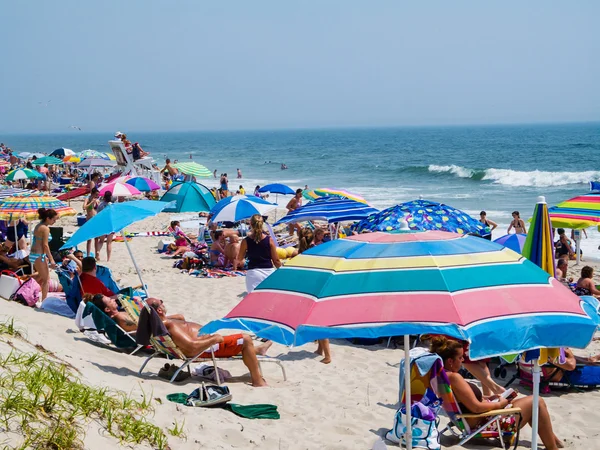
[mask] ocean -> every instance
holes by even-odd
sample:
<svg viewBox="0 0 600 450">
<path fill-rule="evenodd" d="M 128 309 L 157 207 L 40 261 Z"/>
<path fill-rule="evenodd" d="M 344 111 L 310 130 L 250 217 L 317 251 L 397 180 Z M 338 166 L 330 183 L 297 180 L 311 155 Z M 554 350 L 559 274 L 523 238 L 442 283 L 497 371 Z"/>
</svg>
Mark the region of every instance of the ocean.
<svg viewBox="0 0 600 450">
<path fill-rule="evenodd" d="M 139 142 L 143 149 L 150 152 L 161 168 L 166 156 L 181 161 L 194 160 L 219 173 L 227 173 L 233 190 L 242 185 L 249 192 L 256 186 L 272 182 L 282 182 L 294 188 L 303 186 L 341 188 L 361 194 L 375 207 L 384 208 L 420 197 L 445 203 L 478 217 L 479 210 L 487 210 L 488 218 L 500 224 L 493 238 L 504 235 L 514 210 L 518 210 L 524 219 L 530 218 L 538 195 L 545 195 L 549 206 L 589 190 L 589 180 L 600 181 L 600 123 L 567 124 L 377 128 L 210 132 L 126 132 L 131 142 Z M 89 148 L 102 151 L 109 151 L 108 142 L 113 133 L 90 133 L 73 131 L 67 134 L 8 135 L 0 136 L 0 140 L 18 153 L 23 151 L 48 153 L 59 146 L 79 151 Z M 585 254 L 591 257 L 599 255 L 600 233 L 591 228 L 582 243 Z M 207 187 L 217 186 L 219 180 L 205 179 Z M 243 178 L 236 181 L 237 168 L 242 170 Z M 285 205 L 286 199 L 279 195 L 279 203 Z M 281 170 L 281 163 L 288 165 L 288 170 Z"/>
</svg>

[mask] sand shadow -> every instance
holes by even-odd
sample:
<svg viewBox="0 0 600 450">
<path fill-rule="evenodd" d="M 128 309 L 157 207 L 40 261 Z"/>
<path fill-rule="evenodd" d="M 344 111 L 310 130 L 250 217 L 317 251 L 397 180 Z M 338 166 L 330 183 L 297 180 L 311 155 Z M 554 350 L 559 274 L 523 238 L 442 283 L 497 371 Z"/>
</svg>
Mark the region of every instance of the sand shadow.
<svg viewBox="0 0 600 450">
<path fill-rule="evenodd" d="M 313 359 L 322 358 L 322 356 L 310 351 L 302 350 L 300 351 L 291 351 L 287 353 L 283 353 L 277 356 L 276 358 L 282 361 L 298 361 L 308 359 Z"/>
<path fill-rule="evenodd" d="M 392 410 L 397 411 L 400 406 L 400 402 L 398 402 L 394 404 L 388 404 L 379 402 L 375 403 L 379 406 L 381 406 Z"/>
</svg>

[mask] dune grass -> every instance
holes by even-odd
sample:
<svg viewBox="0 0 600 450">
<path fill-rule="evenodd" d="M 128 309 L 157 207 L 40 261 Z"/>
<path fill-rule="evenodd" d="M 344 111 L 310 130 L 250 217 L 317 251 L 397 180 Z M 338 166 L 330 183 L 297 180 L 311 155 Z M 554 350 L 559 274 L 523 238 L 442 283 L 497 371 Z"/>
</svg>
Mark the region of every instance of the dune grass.
<svg viewBox="0 0 600 450">
<path fill-rule="evenodd" d="M 68 365 L 51 359 L 48 355 L 37 352 L 21 352 L 11 345 L 12 349 L 7 355 L 0 355 L 0 434 L 21 436 L 20 443 L 0 442 L 0 447 L 15 449 L 82 449 L 87 424 L 93 421 L 123 444 L 137 444 L 146 443 L 154 448 L 169 449 L 167 437 L 161 428 L 150 422 L 146 416 L 153 414 L 152 397 L 142 393 L 141 398 L 135 398 L 130 394 L 86 385 L 76 376 Z M 16 329 L 12 319 L 0 324 L 0 337 L 22 337 L 22 332 Z M 173 428 L 166 430 L 173 436 L 184 437 L 183 425 L 175 422 Z"/>
</svg>

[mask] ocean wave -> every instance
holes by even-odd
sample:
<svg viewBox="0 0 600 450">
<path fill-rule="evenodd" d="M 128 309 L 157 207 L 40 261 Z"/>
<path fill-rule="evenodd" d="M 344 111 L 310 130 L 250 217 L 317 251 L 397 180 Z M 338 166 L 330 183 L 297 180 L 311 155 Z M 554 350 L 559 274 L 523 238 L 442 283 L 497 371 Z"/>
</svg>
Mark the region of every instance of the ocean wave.
<svg viewBox="0 0 600 450">
<path fill-rule="evenodd" d="M 539 187 L 562 186 L 574 184 L 586 184 L 590 181 L 596 181 L 600 180 L 600 171 L 570 172 L 552 172 L 535 170 L 533 171 L 517 171 L 509 169 L 498 169 L 494 168 L 484 169 L 473 169 L 455 165 L 449 165 L 445 166 L 437 165 L 428 165 L 428 171 L 432 173 L 443 173 L 452 175 L 462 178 L 467 178 L 476 181 L 487 181 L 496 184 L 519 187 Z"/>
</svg>

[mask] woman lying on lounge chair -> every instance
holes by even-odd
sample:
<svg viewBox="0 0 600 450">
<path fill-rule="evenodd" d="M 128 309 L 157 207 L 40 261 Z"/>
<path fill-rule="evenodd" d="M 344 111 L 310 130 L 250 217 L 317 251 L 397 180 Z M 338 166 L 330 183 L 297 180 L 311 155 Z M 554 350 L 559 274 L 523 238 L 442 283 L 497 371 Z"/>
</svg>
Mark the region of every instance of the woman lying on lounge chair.
<svg viewBox="0 0 600 450">
<path fill-rule="evenodd" d="M 520 423 L 521 427 L 531 423 L 532 417 L 533 396 L 522 397 L 514 400 L 509 400 L 495 395 L 488 397 L 484 397 L 478 387 L 469 383 L 458 373 L 463 363 L 463 347 L 461 343 L 443 336 L 434 336 L 431 341 L 431 352 L 439 355 L 442 359 L 444 366 L 449 378 L 451 387 L 462 412 L 467 413 L 478 414 L 507 407 L 511 402 L 514 408 L 520 408 L 522 419 Z M 539 417 L 538 421 L 539 429 L 538 433 L 547 450 L 555 450 L 565 446 L 554 433 L 548 409 L 543 399 L 539 398 Z M 477 427 L 480 419 L 467 419 L 471 427 Z"/>
</svg>

